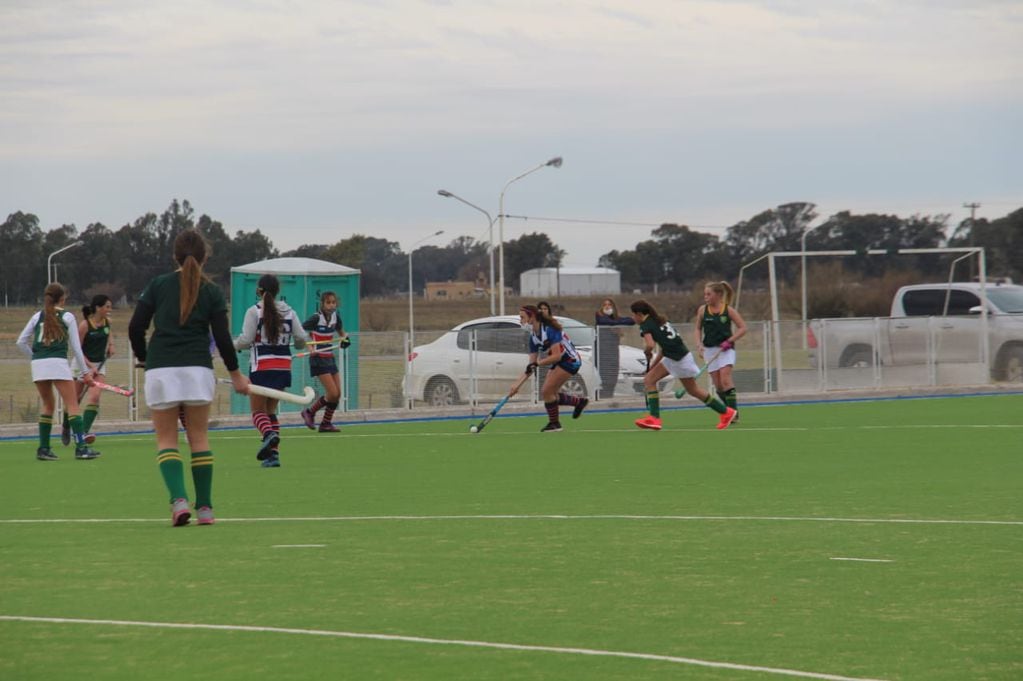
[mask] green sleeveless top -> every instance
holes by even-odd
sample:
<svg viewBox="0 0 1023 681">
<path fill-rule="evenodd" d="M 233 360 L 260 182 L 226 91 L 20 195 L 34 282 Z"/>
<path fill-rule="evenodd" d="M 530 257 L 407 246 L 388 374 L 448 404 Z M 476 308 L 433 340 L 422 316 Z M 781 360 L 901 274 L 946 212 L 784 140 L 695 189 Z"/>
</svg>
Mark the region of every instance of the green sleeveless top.
<svg viewBox="0 0 1023 681">
<path fill-rule="evenodd" d="M 719 314 L 711 314 L 709 306 L 705 305 L 703 316 L 701 320 L 701 328 L 703 333 L 702 340 L 704 347 L 714 347 L 718 346 L 732 336 L 731 320 L 728 311 L 728 305 L 724 306 Z"/>
<path fill-rule="evenodd" d="M 68 335 L 76 330 L 69 329 L 63 317 L 65 310 L 56 307 L 56 313 L 59 323 L 64 326 L 64 336 L 47 344 L 43 342 L 45 310 L 40 312 L 33 334 L 33 342 L 32 346 L 33 360 L 39 359 L 58 358 L 67 359 L 69 347 Z"/>
<path fill-rule="evenodd" d="M 640 325 L 640 336 L 649 334 L 661 349 L 663 355 L 667 358 L 674 360 L 680 360 L 690 352 L 681 337 L 669 322 L 659 325 L 653 316 L 648 316 Z"/>
<path fill-rule="evenodd" d="M 86 358 L 91 362 L 99 364 L 106 360 L 106 353 L 109 342 L 110 332 L 110 324 L 109 319 L 105 319 L 103 325 L 98 327 L 94 326 L 90 320 L 86 320 L 88 328 L 82 343 L 83 352 Z"/>
</svg>

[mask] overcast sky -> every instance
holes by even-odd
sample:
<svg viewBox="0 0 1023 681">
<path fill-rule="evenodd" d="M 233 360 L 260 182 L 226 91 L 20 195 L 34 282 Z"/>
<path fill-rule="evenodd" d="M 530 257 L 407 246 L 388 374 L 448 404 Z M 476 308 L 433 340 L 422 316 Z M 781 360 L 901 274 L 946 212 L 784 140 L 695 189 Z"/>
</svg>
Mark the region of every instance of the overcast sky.
<svg viewBox="0 0 1023 681">
<path fill-rule="evenodd" d="M 509 186 L 504 213 L 534 218 L 505 220 L 505 238 L 543 230 L 568 254 L 565 265 L 592 265 L 606 251 L 630 249 L 650 234 L 652 223 L 675 222 L 715 233 L 764 209 L 792 201 L 814 201 L 823 217 L 840 210 L 952 216 L 952 226 L 970 214 L 963 202 L 980 201 L 978 216 L 999 217 L 1023 205 L 1023 3 L 1019 0 L 774 0 L 722 1 L 654 0 L 345 0 L 177 0 L 173 2 L 0 0 L 0 211 L 38 214 L 44 229 L 101 222 L 113 229 L 183 198 L 233 231 L 261 229 L 282 251 L 306 243 L 333 243 L 357 232 L 398 241 L 403 249 L 440 228 L 439 246 L 460 235 L 487 239 L 485 216 L 435 192 L 445 188 L 496 215 L 505 183 L 555 156 L 565 157 L 561 169 L 545 167 Z M 544 216 L 593 222 L 549 222 Z"/>
</svg>

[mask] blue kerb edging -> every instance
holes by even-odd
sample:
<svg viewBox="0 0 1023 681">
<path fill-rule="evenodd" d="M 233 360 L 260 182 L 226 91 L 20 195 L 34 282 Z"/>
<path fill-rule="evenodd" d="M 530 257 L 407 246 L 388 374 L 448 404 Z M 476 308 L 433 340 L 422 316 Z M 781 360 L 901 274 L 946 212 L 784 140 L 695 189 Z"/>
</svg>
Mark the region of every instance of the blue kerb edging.
<svg viewBox="0 0 1023 681">
<path fill-rule="evenodd" d="M 829 404 L 939 399 L 999 396 L 1023 396 L 1023 390 L 989 392 L 940 394 L 912 396 L 855 397 L 828 399 L 806 399 L 761 403 L 747 403 L 742 405 L 742 409 L 813 404 Z M 368 420 L 348 423 L 343 421 L 340 425 L 342 429 L 364 425 L 375 425 L 401 423 L 460 421 L 477 421 L 486 415 L 482 413 L 478 415 L 417 417 Z M 642 408 L 626 408 L 588 409 L 586 413 L 609 413 L 646 412 Z M 676 406 L 662 406 L 661 411 L 673 411 L 707 409 L 702 403 Z M 153 434 L 154 430 L 136 430 L 132 431 L 115 431 L 102 433 L 103 437 L 123 435 L 142 435 Z M 508 413 L 500 418 L 533 418 L 546 415 L 541 411 L 526 413 Z M 252 430 L 252 425 L 209 428 L 211 432 L 222 432 Z M 0 437 L 0 442 L 38 439 L 37 434 L 21 436 L 8 436 Z M 282 425 L 284 429 L 305 428 L 304 424 Z"/>
</svg>

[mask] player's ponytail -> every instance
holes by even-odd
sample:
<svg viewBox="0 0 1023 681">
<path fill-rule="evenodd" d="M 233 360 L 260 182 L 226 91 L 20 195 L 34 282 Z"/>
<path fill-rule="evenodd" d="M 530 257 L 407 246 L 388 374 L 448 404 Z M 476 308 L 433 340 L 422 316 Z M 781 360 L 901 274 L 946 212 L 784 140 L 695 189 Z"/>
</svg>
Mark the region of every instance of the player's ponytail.
<svg viewBox="0 0 1023 681">
<path fill-rule="evenodd" d="M 263 342 L 275 345 L 284 325 L 282 316 L 277 308 L 275 299 L 279 292 L 280 286 L 278 278 L 271 274 L 263 274 L 257 282 L 257 294 L 261 296 L 262 306 L 262 330 Z"/>
<path fill-rule="evenodd" d="M 183 326 L 194 308 L 197 301 L 200 287 L 205 278 L 202 267 L 209 255 L 209 248 L 205 240 L 198 231 L 193 228 L 189 228 L 182 231 L 175 240 L 174 249 L 174 258 L 180 269 L 180 292 L 179 325 Z"/>
<path fill-rule="evenodd" d="M 66 329 L 58 317 L 58 306 L 66 294 L 64 287 L 58 283 L 54 282 L 49 284 L 44 291 L 43 330 L 42 341 L 45 346 L 66 338 Z"/>
<path fill-rule="evenodd" d="M 730 305 L 734 299 L 734 291 L 728 282 L 724 281 L 706 283 L 706 288 L 721 296 L 725 305 Z"/>
<path fill-rule="evenodd" d="M 644 299 L 640 299 L 630 304 L 630 310 L 635 314 L 643 314 L 653 318 L 659 326 L 664 324 L 668 321 L 664 316 L 657 312 L 653 305 Z"/>
</svg>

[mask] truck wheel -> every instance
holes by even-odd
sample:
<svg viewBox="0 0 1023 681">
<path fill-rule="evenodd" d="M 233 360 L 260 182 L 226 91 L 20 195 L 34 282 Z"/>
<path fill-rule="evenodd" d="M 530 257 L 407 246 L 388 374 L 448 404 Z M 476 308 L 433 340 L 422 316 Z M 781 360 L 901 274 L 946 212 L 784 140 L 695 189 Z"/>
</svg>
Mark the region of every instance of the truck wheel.
<svg viewBox="0 0 1023 681">
<path fill-rule="evenodd" d="M 1003 348 L 999 354 L 999 358 L 996 365 L 997 367 L 996 377 L 1008 382 L 1017 383 L 1023 382 L 1023 346 L 1017 345 L 1014 345 Z"/>
<path fill-rule="evenodd" d="M 858 347 L 848 348 L 840 359 L 839 366 L 843 368 L 870 368 L 873 364 L 873 354 L 870 348 L 860 346 Z"/>
</svg>

